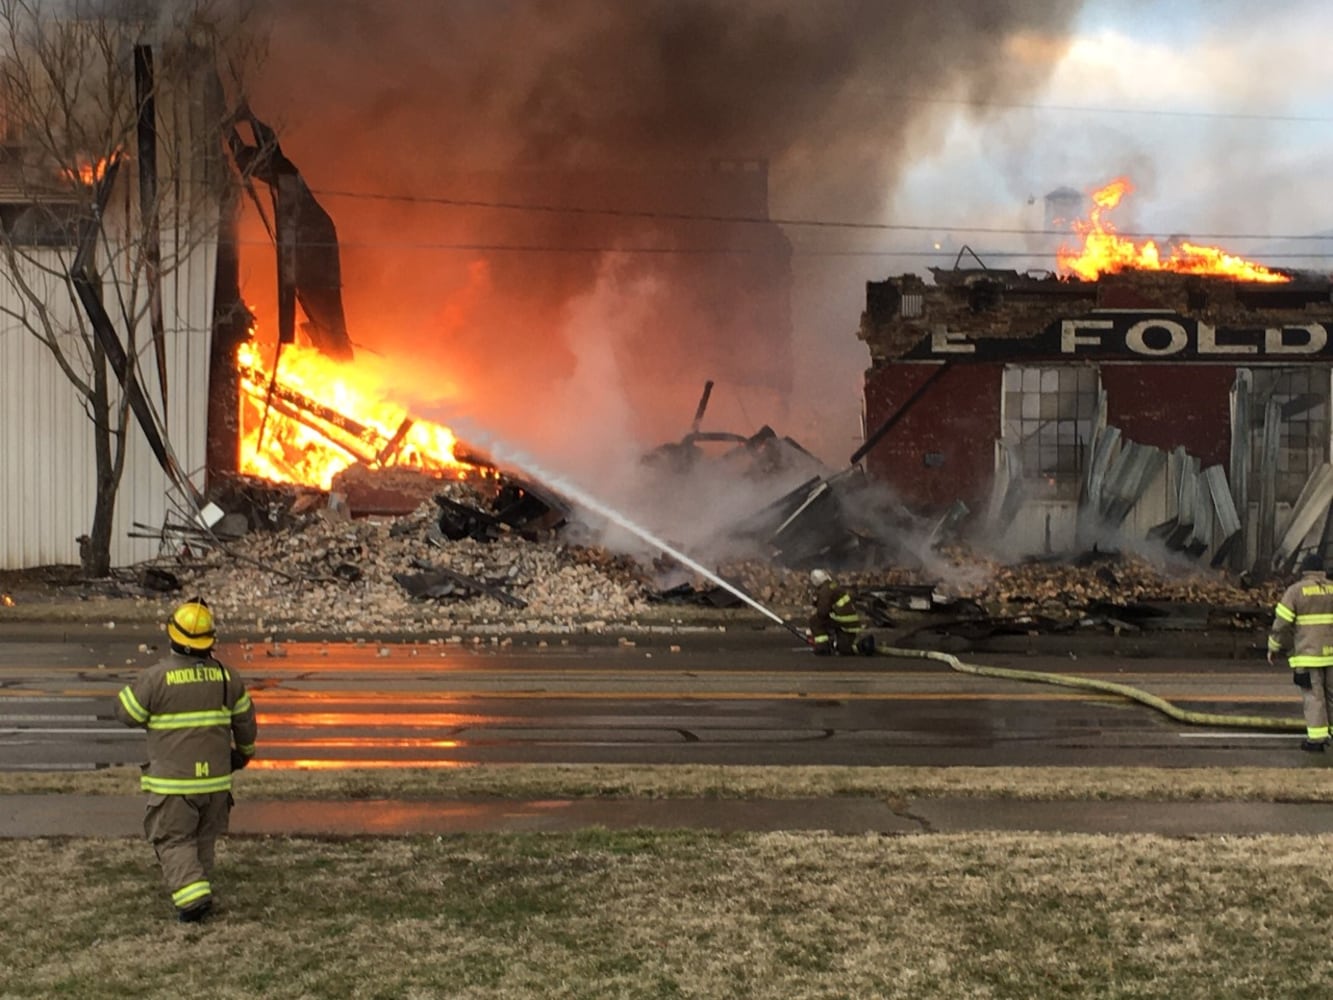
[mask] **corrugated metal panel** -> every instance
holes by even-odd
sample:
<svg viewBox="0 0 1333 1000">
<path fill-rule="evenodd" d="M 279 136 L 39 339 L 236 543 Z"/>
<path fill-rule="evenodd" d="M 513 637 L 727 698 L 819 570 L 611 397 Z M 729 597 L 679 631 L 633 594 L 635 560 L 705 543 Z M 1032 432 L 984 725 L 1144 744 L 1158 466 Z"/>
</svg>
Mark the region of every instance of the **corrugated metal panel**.
<svg viewBox="0 0 1333 1000">
<path fill-rule="evenodd" d="M 8 281 L 0 280 L 0 389 L 3 396 L 3 424 L 0 428 L 0 511 L 0 569 L 79 562 L 77 537 L 89 531 L 95 494 L 95 464 L 92 428 L 79 396 L 46 347 L 7 312 L 22 309 L 24 302 Z M 202 469 L 205 457 L 210 326 L 216 247 L 212 240 L 196 248 L 163 285 L 170 386 L 167 420 L 174 448 L 183 469 Z M 159 524 L 165 516 L 168 482 L 136 424 L 131 423 L 129 444 L 113 532 L 112 560 L 122 566 L 157 555 L 155 542 L 128 538 L 132 521 Z M 55 284 L 45 296 L 72 329 L 76 305 L 65 287 Z M 51 252 L 44 263 L 64 271 L 65 265 Z M 29 281 L 39 281 L 36 263 L 23 269 Z M 80 378 L 88 376 L 81 353 L 74 356 Z M 157 398 L 155 377 L 143 379 L 151 398 Z M 152 373 L 151 361 L 145 360 L 144 374 Z"/>
<path fill-rule="evenodd" d="M 73 389 L 46 347 L 11 314 L 26 314 L 26 301 L 9 281 L 0 279 L 0 392 L 4 400 L 0 442 L 3 448 L 3 476 L 0 480 L 0 567 L 13 568 L 69 561 L 78 554 L 76 537 L 87 530 L 91 506 L 94 466 L 88 420 Z M 64 287 L 43 273 L 36 262 L 24 266 L 18 274 L 50 305 L 54 321 L 71 327 L 74 305 Z M 43 254 L 45 264 L 57 263 L 54 254 Z M 78 377 L 89 374 L 79 367 Z M 77 352 L 72 363 L 80 366 Z"/>
<path fill-rule="evenodd" d="M 162 408 L 151 347 L 141 353 L 142 378 L 147 392 L 163 414 L 168 440 L 181 468 L 191 474 L 196 486 L 202 488 L 207 432 L 207 404 L 211 317 L 216 248 L 212 242 L 197 248 L 176 271 L 165 276 L 163 284 L 164 323 L 167 330 L 168 391 L 166 408 Z M 134 522 L 158 526 L 168 517 L 170 485 L 140 433 L 135 435 L 118 505 L 119 520 L 112 558 L 120 566 L 158 555 L 155 542 L 128 538 L 127 533 Z M 152 343 L 146 327 L 139 335 L 140 344 Z M 183 515 L 173 511 L 173 519 L 180 520 Z"/>
<path fill-rule="evenodd" d="M 220 115 L 207 66 L 193 64 L 188 76 L 159 77 L 158 164 L 163 205 L 159 221 L 165 274 L 162 290 L 169 389 L 167 403 L 163 408 L 148 322 L 135 331 L 141 385 L 156 405 L 181 468 L 197 472 L 201 485 L 207 438 L 207 401 L 219 187 L 207 172 L 219 170 L 216 125 Z M 95 496 L 93 430 L 80 398 L 49 352 L 10 312 L 23 310 L 24 299 L 0 273 L 0 500 L 0 568 L 78 562 L 76 537 L 89 531 Z M 112 538 L 112 562 L 123 566 L 156 555 L 156 542 L 128 538 L 133 521 L 159 525 L 167 513 L 170 485 L 136 422 L 130 421 L 125 468 L 118 495 Z M 129 255 L 116 249 L 138 211 L 136 162 L 125 161 L 104 219 L 107 240 L 98 245 L 98 267 L 103 271 L 107 305 L 122 339 L 126 332 L 118 316 L 113 274 L 128 275 Z M 73 330 L 81 309 L 64 283 L 47 278 L 43 298 Z M 43 251 L 39 263 L 58 274 L 67 274 L 73 250 Z M 79 377 L 88 377 L 86 353 L 73 354 Z M 19 270 L 32 283 L 39 275 L 36 264 Z M 188 198 L 190 205 L 173 204 L 172 197 Z"/>
<path fill-rule="evenodd" d="M 1070 551 L 1075 547 L 1078 516 L 1078 505 L 1076 501 L 1030 501 L 1019 507 L 1003 538 L 1002 549 L 1008 554 L 1047 554 Z"/>
</svg>

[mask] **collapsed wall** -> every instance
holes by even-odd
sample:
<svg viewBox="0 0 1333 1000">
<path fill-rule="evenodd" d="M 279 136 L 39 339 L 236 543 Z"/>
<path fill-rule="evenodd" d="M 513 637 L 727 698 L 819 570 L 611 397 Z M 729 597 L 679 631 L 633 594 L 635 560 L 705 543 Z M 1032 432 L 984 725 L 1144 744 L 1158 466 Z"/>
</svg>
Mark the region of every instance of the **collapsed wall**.
<svg viewBox="0 0 1333 1000">
<path fill-rule="evenodd" d="M 935 271 L 933 283 L 911 274 L 870 284 L 859 334 L 872 354 L 864 391 L 869 473 L 895 490 L 907 505 L 926 515 L 963 502 L 973 534 L 1010 553 L 1055 552 L 1105 543 L 1159 542 L 1198 560 L 1265 572 L 1288 567 L 1304 549 L 1325 548 L 1333 476 L 1328 460 L 1332 305 L 1328 278 L 1299 274 L 1282 283 L 1249 283 L 1221 277 L 1131 270 L 1088 281 L 983 269 Z"/>
</svg>

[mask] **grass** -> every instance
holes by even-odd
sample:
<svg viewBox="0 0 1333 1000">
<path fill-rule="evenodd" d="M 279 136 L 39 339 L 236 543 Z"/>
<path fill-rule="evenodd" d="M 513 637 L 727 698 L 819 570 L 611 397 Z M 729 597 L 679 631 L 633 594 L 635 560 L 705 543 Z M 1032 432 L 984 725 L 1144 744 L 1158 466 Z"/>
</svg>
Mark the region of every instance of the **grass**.
<svg viewBox="0 0 1333 1000">
<path fill-rule="evenodd" d="M 693 998 L 697 1000 L 840 998 L 1297 998 L 1327 996 L 1333 960 L 1321 943 L 1333 911 L 1324 870 L 1333 836 L 1170 837 L 984 833 L 895 836 L 592 830 L 577 832 L 325 839 L 237 837 L 222 841 L 215 881 L 224 909 L 203 927 L 174 923 L 150 848 L 139 840 L 0 839 L 0 998 L 325 998 Z M 870 797 L 893 801 L 932 796 L 1333 802 L 1326 768 L 1204 770 L 1153 768 L 884 768 L 522 765 L 431 770 L 295 771 L 249 769 L 236 780 L 242 798 Z M 0 773 L 0 794 L 137 794 L 137 767 L 95 773 Z"/>
<path fill-rule="evenodd" d="M 600 797 L 661 798 L 820 798 L 834 796 L 872 797 L 887 801 L 948 796 L 1024 800 L 1108 800 L 1333 802 L 1329 767 L 1322 758 L 1310 758 L 1303 767 L 1179 769 L 1155 767 L 1062 768 L 903 767 L 773 767 L 669 765 L 494 765 L 433 769 L 265 770 L 262 761 L 236 777 L 237 796 L 260 799 L 478 798 L 493 797 L 524 799 Z M 137 794 L 139 769 L 119 766 L 98 772 L 0 772 L 0 794 Z"/>
<path fill-rule="evenodd" d="M 217 881 L 226 909 L 206 926 L 186 928 L 171 921 L 148 846 L 135 841 L 0 841 L 0 906 L 7 928 L 0 940 L 0 997 L 332 997 L 585 998 L 1146 997 L 1323 997 L 1333 976 L 1333 960 L 1320 943 L 1333 911 L 1320 866 L 1333 846 L 1332 837 L 1211 838 L 1203 841 L 1144 836 L 934 835 L 896 838 L 776 833 L 592 832 L 347 840 L 235 839 L 223 842 Z"/>
</svg>

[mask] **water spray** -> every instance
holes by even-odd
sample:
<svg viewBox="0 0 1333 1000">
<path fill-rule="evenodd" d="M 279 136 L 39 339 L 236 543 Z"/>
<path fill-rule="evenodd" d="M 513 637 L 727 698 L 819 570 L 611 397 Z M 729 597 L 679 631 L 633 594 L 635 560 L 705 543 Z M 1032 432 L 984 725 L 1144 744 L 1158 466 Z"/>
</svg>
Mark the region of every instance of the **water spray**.
<svg viewBox="0 0 1333 1000">
<path fill-rule="evenodd" d="M 491 439 L 485 442 L 492 458 L 501 464 L 512 466 L 536 481 L 547 484 L 572 500 L 618 526 L 734 595 L 750 607 L 785 628 L 807 645 L 811 642 L 810 638 L 801 630 L 739 588 L 597 498 L 563 477 L 543 468 L 534 459 Z M 469 434 L 466 439 L 474 441 L 487 435 Z"/>
</svg>

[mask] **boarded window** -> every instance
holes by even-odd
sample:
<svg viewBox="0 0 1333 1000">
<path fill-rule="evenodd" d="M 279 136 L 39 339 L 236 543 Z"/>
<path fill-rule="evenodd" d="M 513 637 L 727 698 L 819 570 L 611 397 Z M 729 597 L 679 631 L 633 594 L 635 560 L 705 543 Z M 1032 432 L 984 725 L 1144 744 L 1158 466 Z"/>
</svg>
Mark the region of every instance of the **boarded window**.
<svg viewBox="0 0 1333 1000">
<path fill-rule="evenodd" d="M 1251 408 L 1251 468 L 1255 477 L 1262 476 L 1262 441 L 1267 402 L 1271 399 L 1277 403 L 1280 417 L 1276 473 L 1276 502 L 1294 503 L 1313 470 L 1329 459 L 1329 419 L 1330 375 L 1328 368 L 1307 366 L 1298 368 L 1256 368 L 1252 370 L 1254 404 Z M 1251 496 L 1258 496 L 1259 481 L 1256 477 L 1251 486 Z"/>
<path fill-rule="evenodd" d="M 1022 477 L 1036 496 L 1076 499 L 1091 439 L 1099 389 L 1099 376 L 1096 368 L 1083 364 L 1045 367 L 1006 366 L 1003 377 L 1003 439 L 1019 457 Z"/>
</svg>

